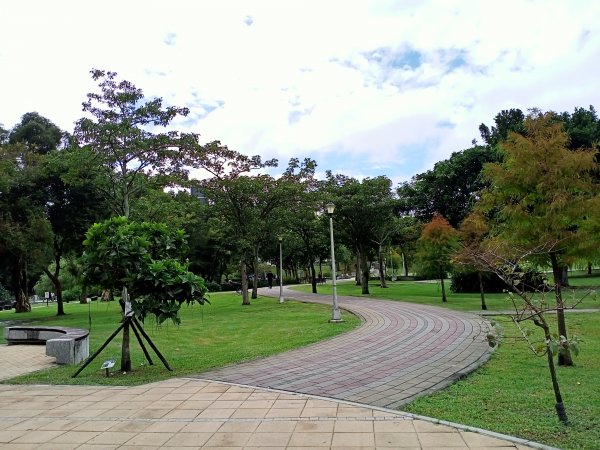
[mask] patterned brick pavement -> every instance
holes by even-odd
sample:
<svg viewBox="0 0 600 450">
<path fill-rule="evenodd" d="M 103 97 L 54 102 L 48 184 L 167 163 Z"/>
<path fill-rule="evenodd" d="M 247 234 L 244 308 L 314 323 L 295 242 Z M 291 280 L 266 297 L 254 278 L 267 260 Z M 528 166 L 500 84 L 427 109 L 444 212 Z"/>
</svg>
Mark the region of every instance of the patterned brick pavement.
<svg viewBox="0 0 600 450">
<path fill-rule="evenodd" d="M 542 448 L 534 443 L 457 425 L 434 423 L 395 411 L 358 406 L 332 400 L 317 399 L 306 396 L 199 380 L 174 378 L 166 381 L 133 387 L 81 386 L 22 386 L 0 385 L 0 448 L 20 450 L 112 450 L 168 450 L 183 449 L 256 450 L 268 448 L 272 450 L 333 450 L 397 448 L 432 450 L 451 446 L 456 450 L 481 449 L 500 450 L 526 450 L 530 446 Z"/>
<path fill-rule="evenodd" d="M 45 351 L 45 345 L 0 345 L 0 354 L 1 358 L 0 371 L 0 380 L 4 380 L 35 371 L 55 366 L 55 357 L 46 356 Z"/>
<path fill-rule="evenodd" d="M 339 297 L 339 306 L 359 316 L 365 321 L 361 327 L 341 336 L 290 352 L 246 363 L 238 364 L 200 374 L 198 378 L 223 381 L 314 395 L 388 408 L 397 408 L 419 396 L 441 389 L 470 372 L 487 360 L 490 350 L 486 338 L 489 328 L 488 322 L 475 315 L 434 307 L 390 301 L 350 297 Z M 285 299 L 331 304 L 331 297 L 285 290 Z M 279 296 L 279 289 L 261 289 L 261 295 Z"/>
</svg>

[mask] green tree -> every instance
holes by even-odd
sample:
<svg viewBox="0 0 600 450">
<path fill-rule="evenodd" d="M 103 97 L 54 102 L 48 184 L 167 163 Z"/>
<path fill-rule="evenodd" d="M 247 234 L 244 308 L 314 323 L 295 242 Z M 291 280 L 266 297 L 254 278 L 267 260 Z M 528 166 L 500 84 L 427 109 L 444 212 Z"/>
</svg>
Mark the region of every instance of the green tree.
<svg viewBox="0 0 600 450">
<path fill-rule="evenodd" d="M 230 149 L 216 141 L 203 146 L 189 145 L 187 162 L 191 167 L 208 171 L 213 177 L 204 180 L 200 183 L 204 193 L 210 202 L 213 216 L 213 223 L 219 223 L 228 238 L 235 244 L 235 250 L 238 257 L 242 287 L 242 305 L 249 305 L 247 267 L 256 268 L 259 249 L 265 238 L 275 234 L 271 220 L 274 210 L 285 202 L 284 197 L 279 195 L 278 182 L 268 174 L 253 176 L 247 175 L 252 171 L 278 165 L 276 160 L 263 161 L 259 155 L 249 157 Z M 253 298 L 256 298 L 256 288 L 253 288 Z"/>
<path fill-rule="evenodd" d="M 435 276 L 440 280 L 443 302 L 447 302 L 444 280 L 448 272 L 452 266 L 452 257 L 458 246 L 458 233 L 442 215 L 438 214 L 434 214 L 432 220 L 424 226 L 422 233 L 418 241 L 418 248 L 417 257 L 420 269 L 422 273 Z"/>
<path fill-rule="evenodd" d="M 105 216 L 106 205 L 96 186 L 100 181 L 94 172 L 87 171 L 78 175 L 84 180 L 76 183 L 68 182 L 73 171 L 80 172 L 84 170 L 78 166 L 77 149 L 65 149 L 65 150 L 49 152 L 44 158 L 42 178 L 40 182 L 47 197 L 45 210 L 53 232 L 53 268 L 45 267 L 44 272 L 53 283 L 57 302 L 57 315 L 64 315 L 63 296 L 63 288 L 60 275 L 63 257 L 81 254 L 83 240 L 87 231 L 91 225 Z M 82 301 L 88 296 L 82 291 Z"/>
<path fill-rule="evenodd" d="M 142 223 L 130 222 L 124 217 L 117 217 L 92 226 L 86 236 L 83 258 L 85 266 L 85 278 L 87 284 L 96 284 L 105 289 L 122 289 L 125 303 L 129 297 L 132 309 L 124 308 L 123 317 L 133 314 L 143 321 L 148 315 L 153 315 L 159 324 L 169 319 L 176 323 L 181 323 L 178 312 L 182 303 L 190 304 L 196 302 L 204 305 L 206 290 L 203 279 L 188 271 L 186 265 L 180 262 L 185 248 L 185 238 L 182 230 L 175 230 L 164 224 L 143 222 Z M 129 326 L 124 326 L 121 362 L 121 371 L 131 371 L 131 362 L 129 339 Z"/>
<path fill-rule="evenodd" d="M 417 241 L 421 234 L 423 225 L 419 220 L 411 216 L 404 216 L 399 219 L 398 231 L 392 240 L 393 244 L 399 247 L 401 259 L 401 264 L 403 269 L 403 273 L 406 278 L 409 274 L 409 267 L 415 259 L 415 255 L 417 251 Z"/>
<path fill-rule="evenodd" d="M 519 109 L 511 109 L 507 110 L 503 110 L 495 116 L 494 120 L 495 124 L 490 130 L 488 126 L 484 124 L 480 124 L 479 129 L 482 138 L 489 147 L 494 148 L 501 142 L 507 139 L 509 134 L 512 132 L 517 133 L 522 133 L 524 130 L 523 124 L 525 119 L 524 113 Z"/>
<path fill-rule="evenodd" d="M 591 175 L 595 167 L 593 150 L 570 151 L 568 147 L 569 137 L 555 114 L 533 110 L 526 118 L 524 124 L 524 134 L 510 133 L 507 140 L 502 143 L 503 162 L 486 165 L 485 174 L 491 185 L 482 198 L 481 207 L 484 212 L 495 213 L 491 233 L 504 240 L 528 248 L 546 246 L 545 263 L 550 264 L 553 271 L 559 336 L 567 337 L 561 286 L 561 267 L 568 265 L 574 258 L 590 254 L 596 251 L 600 208 L 598 186 Z M 559 365 L 572 365 L 570 352 L 559 354 Z"/>
<path fill-rule="evenodd" d="M 363 294 L 369 294 L 369 280 L 370 276 L 369 265 L 370 258 L 376 254 L 377 246 L 375 242 L 379 231 L 390 223 L 395 216 L 396 201 L 391 188 L 391 181 L 386 177 L 366 178 L 361 182 L 355 179 L 341 175 L 334 175 L 328 171 L 323 190 L 328 199 L 336 205 L 333 217 L 335 222 L 342 226 L 336 226 L 336 235 L 341 242 L 356 250 L 359 258 L 359 266 L 361 290 Z"/>
<path fill-rule="evenodd" d="M 29 287 L 34 284 L 42 270 L 50 262 L 51 254 L 52 230 L 45 214 L 46 197 L 44 190 L 40 187 L 42 155 L 30 149 L 22 143 L 0 145 L 0 258 L 16 301 L 16 312 L 26 312 L 31 310 L 28 298 Z"/>
<path fill-rule="evenodd" d="M 161 97 L 146 101 L 142 90 L 125 80 L 117 81 L 115 72 L 109 72 L 95 69 L 91 71 L 93 80 L 98 82 L 100 93 L 87 93 L 88 100 L 83 103 L 83 111 L 91 115 L 93 119 L 86 117 L 79 120 L 75 125 L 74 137 L 80 146 L 90 151 L 93 158 L 91 163 L 101 171 L 106 183 L 100 191 L 110 204 L 114 214 L 129 217 L 131 202 L 144 188 L 144 182 L 151 180 L 165 185 L 173 181 L 173 177 L 185 180 L 187 173 L 183 165 L 182 135 L 175 131 L 156 133 L 149 131 L 159 127 L 166 127 L 178 116 L 187 116 L 189 109 L 171 106 L 163 108 Z"/>
<path fill-rule="evenodd" d="M 9 137 L 9 143 L 14 144 L 19 143 L 23 143 L 31 147 L 30 148 L 38 153 L 45 154 L 56 149 L 59 145 L 63 137 L 63 133 L 60 128 L 48 119 L 40 115 L 36 112 L 30 112 L 23 115 L 20 123 L 15 126 L 11 131 Z"/>
<path fill-rule="evenodd" d="M 415 217 L 423 222 L 429 221 L 436 212 L 442 214 L 455 228 L 466 217 L 473 208 L 478 198 L 478 193 L 487 185 L 480 175 L 484 164 L 497 160 L 496 153 L 488 147 L 476 146 L 469 149 L 453 153 L 449 159 L 436 163 L 433 169 L 421 174 L 416 175 L 408 182 L 402 183 L 397 190 L 401 213 Z"/>
</svg>

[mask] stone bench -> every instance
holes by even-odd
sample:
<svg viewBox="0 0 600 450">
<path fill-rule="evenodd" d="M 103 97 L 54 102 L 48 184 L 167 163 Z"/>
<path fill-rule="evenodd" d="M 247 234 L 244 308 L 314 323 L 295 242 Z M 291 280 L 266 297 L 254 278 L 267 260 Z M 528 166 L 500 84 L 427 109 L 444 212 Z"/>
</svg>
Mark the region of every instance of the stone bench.
<svg viewBox="0 0 600 450">
<path fill-rule="evenodd" d="M 77 364 L 86 359 L 89 355 L 89 332 L 86 330 L 73 328 L 61 327 L 21 326 L 9 326 L 4 329 L 4 336 L 8 345 L 19 344 L 46 344 L 46 355 L 55 357 L 58 364 Z"/>
</svg>

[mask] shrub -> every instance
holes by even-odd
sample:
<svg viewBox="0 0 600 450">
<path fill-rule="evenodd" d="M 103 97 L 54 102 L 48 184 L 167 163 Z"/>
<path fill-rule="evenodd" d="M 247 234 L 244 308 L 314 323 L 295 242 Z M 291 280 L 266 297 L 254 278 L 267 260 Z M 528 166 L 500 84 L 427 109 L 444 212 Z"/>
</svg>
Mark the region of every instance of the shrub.
<svg viewBox="0 0 600 450">
<path fill-rule="evenodd" d="M 222 286 L 218 283 L 214 281 L 206 281 L 205 283 L 206 289 L 207 287 L 208 292 L 219 292 L 222 290 Z"/>
<path fill-rule="evenodd" d="M 478 293 L 480 292 L 478 275 L 476 271 L 454 271 L 451 276 L 451 291 L 457 293 Z M 527 271 L 521 271 L 519 287 L 522 285 L 524 290 L 528 292 L 539 290 L 547 290 L 546 279 L 543 274 L 538 271 L 529 268 Z M 487 272 L 482 272 L 482 279 L 485 293 L 500 293 L 509 289 L 509 286 L 494 274 Z"/>
</svg>

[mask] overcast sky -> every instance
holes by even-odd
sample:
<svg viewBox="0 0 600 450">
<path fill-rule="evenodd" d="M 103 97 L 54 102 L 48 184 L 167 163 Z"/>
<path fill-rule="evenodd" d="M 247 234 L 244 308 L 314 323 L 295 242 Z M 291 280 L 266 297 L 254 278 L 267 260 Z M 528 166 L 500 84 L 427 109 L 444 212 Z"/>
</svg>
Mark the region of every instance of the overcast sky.
<svg viewBox="0 0 600 450">
<path fill-rule="evenodd" d="M 14 126 L 25 112 L 36 111 L 71 132 L 87 93 L 97 89 L 88 72 L 93 68 L 116 71 L 120 77 L 131 81 L 148 96 L 162 97 L 167 104 L 190 107 L 190 116 L 176 124 L 176 129 L 199 132 L 204 140 L 217 140 L 240 152 L 278 158 L 284 167 L 291 156 L 316 159 L 320 174 L 328 169 L 359 178 L 386 175 L 396 183 L 431 168 L 435 162 L 470 146 L 482 121 L 490 125 L 501 109 L 538 107 L 544 110 L 571 111 L 577 106 L 600 106 L 600 0 L 409 1 L 250 1 L 3 0 L 0 9 L 0 122 L 7 128 Z"/>
</svg>

